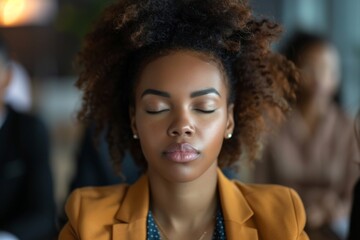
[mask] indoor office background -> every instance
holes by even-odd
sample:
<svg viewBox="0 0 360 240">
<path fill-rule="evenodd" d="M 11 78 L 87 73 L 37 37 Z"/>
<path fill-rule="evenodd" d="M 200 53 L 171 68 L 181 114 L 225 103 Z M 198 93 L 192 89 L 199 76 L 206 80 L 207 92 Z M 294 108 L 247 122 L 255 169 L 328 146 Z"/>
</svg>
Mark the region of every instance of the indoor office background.
<svg viewBox="0 0 360 240">
<path fill-rule="evenodd" d="M 0 0 L 0 32 L 4 37 L 10 47 L 14 59 L 26 69 L 30 79 L 32 100 L 31 111 L 40 115 L 50 129 L 52 148 L 51 162 L 55 185 L 55 194 L 59 209 L 63 207 L 63 202 L 67 194 L 69 182 L 74 172 L 74 158 L 81 130 L 76 121 L 76 112 L 81 103 L 81 93 L 73 86 L 77 77 L 74 68 L 74 58 L 81 45 L 81 39 L 89 28 L 101 9 L 105 7 L 111 1 L 99 0 Z M 340 105 L 353 117 L 360 105 L 360 0 L 251 0 L 250 4 L 258 16 L 270 18 L 282 24 L 284 29 L 283 39 L 287 38 L 295 29 L 302 29 L 327 35 L 336 45 L 341 55 L 341 66 Z M 250 181 L 248 171 L 239 177 L 246 181 Z M 281 44 L 281 42 L 273 47 L 277 49 Z"/>
</svg>

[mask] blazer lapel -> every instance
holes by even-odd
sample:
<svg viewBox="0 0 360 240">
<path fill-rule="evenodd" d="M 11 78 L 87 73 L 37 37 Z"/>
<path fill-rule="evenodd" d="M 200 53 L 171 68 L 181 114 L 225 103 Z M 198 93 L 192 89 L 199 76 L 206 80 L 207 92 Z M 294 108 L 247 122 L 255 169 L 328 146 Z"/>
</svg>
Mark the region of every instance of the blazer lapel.
<svg viewBox="0 0 360 240">
<path fill-rule="evenodd" d="M 258 240 L 258 238 L 257 229 L 250 227 L 246 226 L 245 224 L 241 224 L 234 222 L 229 222 L 225 221 L 226 235 L 228 240 L 237 240 L 241 239 L 252 240 Z"/>
<path fill-rule="evenodd" d="M 119 240 L 126 239 L 131 240 L 146 239 L 146 224 L 149 207 L 149 185 L 147 175 L 143 175 L 136 183 L 129 187 L 128 191 L 125 196 L 120 208 L 116 214 L 116 219 L 120 221 L 112 226 L 112 240 Z M 256 228 L 252 227 L 252 222 L 251 218 L 254 214 L 240 190 L 235 187 L 233 183 L 224 176 L 220 170 L 218 170 L 218 186 L 221 205 L 224 218 L 227 239 L 232 240 L 242 239 L 253 240 L 258 240 L 258 236 Z"/>
<path fill-rule="evenodd" d="M 131 240 L 146 239 L 146 226 L 147 216 L 149 208 L 149 188 L 148 179 L 147 175 L 143 175 L 137 182 L 130 186 L 116 215 L 116 219 L 119 220 L 119 223 L 114 224 L 112 228 L 112 240 L 118 240 L 127 239 Z"/>
<path fill-rule="evenodd" d="M 112 239 L 115 240 L 125 240 L 123 239 L 129 240 L 133 240 L 146 239 L 146 222 L 140 221 L 138 221 L 134 223 L 114 224 L 112 229 L 113 233 L 113 235 Z"/>
<path fill-rule="evenodd" d="M 254 214 L 242 192 L 229 180 L 224 176 L 220 169 L 218 169 L 218 186 L 220 199 L 224 220 L 227 238 L 230 240 L 241 239 L 254 240 L 258 240 L 257 229 L 253 225 L 252 216 Z"/>
</svg>

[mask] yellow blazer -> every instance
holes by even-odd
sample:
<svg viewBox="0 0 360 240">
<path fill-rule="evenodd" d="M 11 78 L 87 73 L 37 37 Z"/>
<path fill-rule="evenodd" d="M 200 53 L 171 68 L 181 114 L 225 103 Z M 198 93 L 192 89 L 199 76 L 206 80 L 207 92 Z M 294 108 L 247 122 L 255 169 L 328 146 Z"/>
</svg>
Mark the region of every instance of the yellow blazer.
<svg viewBox="0 0 360 240">
<path fill-rule="evenodd" d="M 294 190 L 280 186 L 247 184 L 228 180 L 218 169 L 218 189 L 226 232 L 227 239 L 232 240 L 304 240 L 308 238 L 304 231 L 305 219 L 305 213 L 301 200 Z M 75 190 L 68 199 L 66 206 L 66 210 L 69 220 L 60 233 L 59 240 L 79 239 L 86 240 L 146 240 L 146 223 L 149 206 L 149 187 L 148 178 L 145 174 L 137 182 L 130 186 L 122 184 L 104 187 L 89 187 Z"/>
</svg>

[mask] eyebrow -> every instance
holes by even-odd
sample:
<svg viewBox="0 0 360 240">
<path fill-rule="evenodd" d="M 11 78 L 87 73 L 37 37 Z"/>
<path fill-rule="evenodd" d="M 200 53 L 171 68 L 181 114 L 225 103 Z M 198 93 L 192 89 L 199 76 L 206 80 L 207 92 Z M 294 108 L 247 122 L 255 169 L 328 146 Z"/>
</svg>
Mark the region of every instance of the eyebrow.
<svg viewBox="0 0 360 240">
<path fill-rule="evenodd" d="M 170 98 L 170 94 L 166 92 L 153 89 L 147 89 L 142 93 L 141 98 L 145 96 L 146 95 L 150 94 L 159 96 L 163 97 Z"/>
<path fill-rule="evenodd" d="M 193 92 L 190 95 L 191 98 L 193 98 L 209 94 L 213 93 L 221 97 L 220 93 L 214 88 L 207 88 L 209 89 L 205 89 Z M 170 98 L 171 96 L 169 93 L 162 91 L 154 89 L 147 89 L 142 93 L 141 98 L 145 96 L 146 95 L 155 95 L 163 97 Z"/>
<path fill-rule="evenodd" d="M 220 93 L 214 88 L 210 88 L 206 89 L 197 91 L 191 93 L 190 96 L 192 98 L 201 96 L 209 94 L 214 93 L 219 96 L 221 97 Z"/>
</svg>

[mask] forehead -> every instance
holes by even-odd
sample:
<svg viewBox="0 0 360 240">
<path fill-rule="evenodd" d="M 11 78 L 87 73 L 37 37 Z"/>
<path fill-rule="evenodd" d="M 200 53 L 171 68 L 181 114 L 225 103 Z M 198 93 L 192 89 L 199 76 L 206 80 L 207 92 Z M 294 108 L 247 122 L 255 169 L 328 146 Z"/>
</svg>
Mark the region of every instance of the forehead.
<svg viewBox="0 0 360 240">
<path fill-rule="evenodd" d="M 154 88 L 165 89 L 172 86 L 176 87 L 180 90 L 187 89 L 195 89 L 209 87 L 214 87 L 220 89 L 226 87 L 226 83 L 225 76 L 220 63 L 214 58 L 198 52 L 179 50 L 153 60 L 144 67 L 138 79 L 138 88 Z"/>
<path fill-rule="evenodd" d="M 317 43 L 312 45 L 311 45 L 306 48 L 305 48 L 300 57 L 304 61 L 315 61 L 324 57 L 332 57 L 336 58 L 337 56 L 337 52 L 335 48 L 331 45 L 326 43 Z"/>
<path fill-rule="evenodd" d="M 304 52 L 298 66 L 301 68 L 306 68 L 315 71 L 319 73 L 332 72 L 336 75 L 340 73 L 340 60 L 338 54 L 336 50 L 333 46 L 325 44 L 317 45 L 308 50 Z"/>
</svg>

